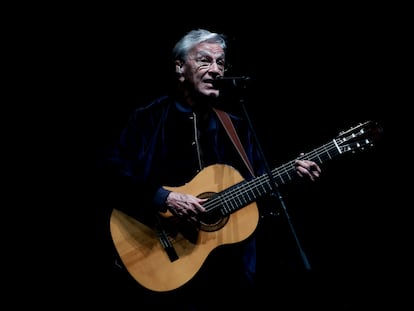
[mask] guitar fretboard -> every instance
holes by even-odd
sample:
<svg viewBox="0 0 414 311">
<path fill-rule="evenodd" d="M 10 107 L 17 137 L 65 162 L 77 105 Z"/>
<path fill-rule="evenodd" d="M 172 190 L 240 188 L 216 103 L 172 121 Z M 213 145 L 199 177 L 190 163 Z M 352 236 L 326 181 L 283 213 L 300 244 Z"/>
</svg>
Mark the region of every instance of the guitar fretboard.
<svg viewBox="0 0 414 311">
<path fill-rule="evenodd" d="M 271 192 L 273 183 L 268 174 L 264 174 L 249 181 L 244 181 L 240 182 L 212 197 L 205 205 L 207 212 L 214 212 L 219 208 L 221 216 L 226 216 L 247 205 L 255 201 L 259 198 Z M 296 176 L 295 161 L 299 159 L 306 159 L 321 164 L 328 160 L 332 159 L 342 153 L 335 139 L 332 141 L 323 145 L 308 153 L 286 163 L 276 168 L 271 171 L 272 177 L 277 187 L 283 184 L 286 184 L 294 180 Z"/>
</svg>

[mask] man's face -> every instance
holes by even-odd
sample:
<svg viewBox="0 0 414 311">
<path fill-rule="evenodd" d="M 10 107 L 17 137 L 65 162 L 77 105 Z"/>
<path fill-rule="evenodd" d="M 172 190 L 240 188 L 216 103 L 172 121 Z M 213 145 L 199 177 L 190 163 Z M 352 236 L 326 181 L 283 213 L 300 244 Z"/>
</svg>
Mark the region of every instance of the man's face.
<svg viewBox="0 0 414 311">
<path fill-rule="evenodd" d="M 219 90 L 213 86 L 213 81 L 219 76 L 223 76 L 225 69 L 225 53 L 219 44 L 203 42 L 197 45 L 192 49 L 190 51 L 185 62 L 181 64 L 180 68 L 181 72 L 180 81 L 185 83 L 196 92 L 207 96 L 218 97 L 219 95 Z"/>
</svg>

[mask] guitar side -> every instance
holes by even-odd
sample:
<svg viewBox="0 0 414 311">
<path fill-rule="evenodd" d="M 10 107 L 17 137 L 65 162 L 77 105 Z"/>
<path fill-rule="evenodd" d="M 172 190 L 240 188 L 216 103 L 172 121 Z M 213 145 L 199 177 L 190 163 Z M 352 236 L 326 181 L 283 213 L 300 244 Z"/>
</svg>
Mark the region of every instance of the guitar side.
<svg viewBox="0 0 414 311">
<path fill-rule="evenodd" d="M 190 241 L 180 233 L 173 237 L 168 237 L 178 256 L 177 260 L 171 261 L 160 242 L 156 231 L 135 219 L 116 209 L 112 211 L 110 222 L 111 235 L 116 249 L 126 269 L 135 280 L 143 286 L 154 291 L 168 291 L 178 288 L 192 279 L 200 269 L 210 253 L 216 248 L 222 245 L 235 243 L 245 240 L 255 231 L 259 220 L 259 213 L 256 203 L 253 202 L 229 215 L 224 225 L 216 230 L 199 230 L 195 241 Z M 221 164 L 215 164 L 204 169 L 188 183 L 180 187 L 164 187 L 169 190 L 190 194 L 199 197 L 203 197 L 210 193 L 218 193 L 230 187 L 243 180 L 239 172 L 230 166 Z M 167 214 L 163 216 L 168 218 Z"/>
</svg>

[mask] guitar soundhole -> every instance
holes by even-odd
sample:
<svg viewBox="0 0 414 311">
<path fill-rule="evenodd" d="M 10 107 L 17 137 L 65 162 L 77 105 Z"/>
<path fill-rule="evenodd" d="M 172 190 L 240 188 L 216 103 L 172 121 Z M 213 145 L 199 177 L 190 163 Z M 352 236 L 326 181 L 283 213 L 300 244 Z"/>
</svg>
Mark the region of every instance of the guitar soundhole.
<svg viewBox="0 0 414 311">
<path fill-rule="evenodd" d="M 209 212 L 204 214 L 202 218 L 200 220 L 200 230 L 206 231 L 207 232 L 211 232 L 216 231 L 224 227 L 228 221 L 229 217 L 229 216 L 222 217 L 224 216 L 217 212 L 212 211 L 214 212 Z M 215 194 L 214 192 L 206 192 L 201 194 L 197 197 L 204 198 L 209 198 Z"/>
</svg>

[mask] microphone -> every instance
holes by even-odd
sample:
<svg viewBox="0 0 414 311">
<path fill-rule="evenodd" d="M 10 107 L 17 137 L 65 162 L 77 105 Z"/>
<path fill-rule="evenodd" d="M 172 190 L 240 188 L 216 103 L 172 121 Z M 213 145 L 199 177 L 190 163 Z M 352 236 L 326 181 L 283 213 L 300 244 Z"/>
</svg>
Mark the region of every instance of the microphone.
<svg viewBox="0 0 414 311">
<path fill-rule="evenodd" d="M 247 76 L 237 76 L 229 77 L 221 76 L 216 78 L 213 82 L 214 87 L 219 88 L 217 89 L 228 88 L 234 88 L 245 87 L 250 82 L 251 78 Z"/>
</svg>

